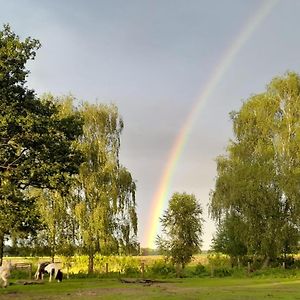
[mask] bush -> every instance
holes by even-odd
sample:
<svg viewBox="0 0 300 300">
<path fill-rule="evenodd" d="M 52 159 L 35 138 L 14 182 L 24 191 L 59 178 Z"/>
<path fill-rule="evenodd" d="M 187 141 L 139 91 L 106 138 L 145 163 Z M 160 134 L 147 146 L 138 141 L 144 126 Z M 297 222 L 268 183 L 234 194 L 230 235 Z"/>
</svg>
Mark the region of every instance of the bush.
<svg viewBox="0 0 300 300">
<path fill-rule="evenodd" d="M 156 260 L 153 265 L 149 267 L 149 271 L 154 275 L 165 276 L 171 277 L 175 277 L 176 275 L 176 270 L 174 266 L 170 263 L 168 263 L 162 260 Z"/>
<path fill-rule="evenodd" d="M 217 268 L 213 270 L 213 276 L 216 277 L 224 277 L 231 276 L 233 272 L 233 269 L 232 268 L 220 267 L 222 268 Z"/>
<path fill-rule="evenodd" d="M 139 268 L 130 266 L 126 266 L 124 270 L 124 274 L 127 276 L 136 276 L 136 277 L 140 276 L 141 272 L 140 272 Z"/>
<path fill-rule="evenodd" d="M 300 269 L 300 260 L 299 259 L 295 259 L 293 267 L 297 269 Z"/>
<path fill-rule="evenodd" d="M 116 263 L 119 267 L 119 270 L 121 274 L 123 274 L 130 275 L 140 273 L 140 264 L 139 260 L 133 257 L 129 256 L 119 256 L 121 257 L 116 257 Z"/>
<path fill-rule="evenodd" d="M 193 270 L 192 275 L 199 277 L 201 277 L 208 276 L 209 274 L 209 273 L 206 268 L 205 266 L 200 263 L 198 263 L 195 267 L 194 272 Z"/>
<path fill-rule="evenodd" d="M 293 269 L 284 269 L 280 267 L 278 268 L 269 268 L 257 270 L 255 272 L 251 273 L 251 277 L 260 277 L 265 278 L 263 277 L 276 278 L 292 278 L 297 277 L 299 276 L 299 272 L 297 270 Z"/>
<path fill-rule="evenodd" d="M 217 268 L 227 268 L 231 267 L 231 263 L 230 258 L 229 256 L 218 253 L 214 253 L 216 254 L 210 254 L 207 256 L 209 264 L 210 267 Z"/>
<path fill-rule="evenodd" d="M 288 255 L 285 257 L 283 256 L 278 258 L 274 261 L 270 261 L 272 262 L 270 263 L 272 267 L 282 267 L 284 262 L 285 266 L 285 268 L 290 269 L 295 267 L 295 260 L 293 256 L 292 255 Z"/>
<path fill-rule="evenodd" d="M 28 279 L 29 277 L 29 275 L 28 270 L 12 270 L 11 273 L 10 278 L 13 279 Z"/>
</svg>

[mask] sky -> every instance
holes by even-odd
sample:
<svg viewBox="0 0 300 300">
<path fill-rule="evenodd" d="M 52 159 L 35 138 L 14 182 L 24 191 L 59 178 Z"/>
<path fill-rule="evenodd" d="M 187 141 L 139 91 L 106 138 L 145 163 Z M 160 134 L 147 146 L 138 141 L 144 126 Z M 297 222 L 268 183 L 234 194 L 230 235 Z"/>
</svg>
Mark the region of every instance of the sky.
<svg viewBox="0 0 300 300">
<path fill-rule="evenodd" d="M 57 96 L 71 94 L 81 101 L 116 104 L 125 124 L 121 139 L 120 161 L 131 173 L 137 184 L 136 200 L 139 223 L 138 238 L 142 246 L 147 246 L 149 227 L 159 223 L 158 219 L 150 219 L 153 203 L 171 152 L 179 133 L 209 82 L 240 35 L 263 5 L 267 3 L 271 7 L 235 53 L 196 115 L 192 126 L 188 132 L 171 174 L 166 196 L 162 208 L 166 210 L 169 199 L 174 192 L 184 192 L 195 195 L 203 208 L 204 228 L 202 249 L 209 249 L 215 229 L 215 225 L 208 212 L 209 194 L 214 188 L 216 177 L 216 157 L 226 153 L 226 147 L 232 135 L 232 123 L 228 114 L 233 110 L 237 111 L 250 96 L 264 91 L 267 84 L 276 76 L 282 76 L 288 71 L 300 72 L 300 0 L 265 1 L 261 0 L 124 0 L 63 0 L 28 0 L 24 1 L 10 0 L 0 0 L 0 24 L 9 23 L 16 34 L 23 38 L 30 36 L 40 40 L 42 47 L 38 52 L 35 60 L 27 64 L 31 72 L 28 79 L 28 86 L 34 89 L 38 95 L 49 92 Z"/>
</svg>

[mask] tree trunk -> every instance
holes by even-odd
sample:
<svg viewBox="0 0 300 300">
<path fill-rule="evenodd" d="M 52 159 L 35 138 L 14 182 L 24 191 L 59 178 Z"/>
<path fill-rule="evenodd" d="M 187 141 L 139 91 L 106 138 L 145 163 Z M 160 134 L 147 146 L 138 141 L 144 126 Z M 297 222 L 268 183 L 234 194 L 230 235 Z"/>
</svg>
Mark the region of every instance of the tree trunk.
<svg viewBox="0 0 300 300">
<path fill-rule="evenodd" d="M 4 245 L 4 234 L 2 233 L 0 233 L 0 266 L 2 266 L 3 259 Z"/>
<path fill-rule="evenodd" d="M 267 268 L 269 264 L 270 258 L 269 256 L 266 256 L 263 263 L 262 268 L 263 269 Z"/>
<path fill-rule="evenodd" d="M 92 252 L 89 253 L 88 262 L 88 274 L 93 274 L 94 270 L 94 253 Z"/>
<path fill-rule="evenodd" d="M 180 269 L 180 265 L 178 262 L 175 266 L 176 270 L 176 277 L 179 278 L 180 276 L 180 272 L 181 274 Z"/>
<path fill-rule="evenodd" d="M 52 237 L 51 240 L 50 250 L 51 262 L 54 263 L 55 255 L 55 247 L 56 249 L 55 244 L 55 237 Z"/>
</svg>

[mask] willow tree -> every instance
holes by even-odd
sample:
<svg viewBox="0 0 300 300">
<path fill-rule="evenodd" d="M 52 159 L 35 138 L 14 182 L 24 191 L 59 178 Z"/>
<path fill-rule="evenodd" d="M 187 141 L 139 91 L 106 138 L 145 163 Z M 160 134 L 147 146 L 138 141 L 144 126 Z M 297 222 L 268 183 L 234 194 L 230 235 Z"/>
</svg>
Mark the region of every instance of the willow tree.
<svg viewBox="0 0 300 300">
<path fill-rule="evenodd" d="M 264 255 L 266 265 L 269 260 L 281 254 L 295 250 L 299 239 L 300 193 L 299 185 L 300 179 L 300 77 L 294 73 L 287 73 L 286 76 L 273 79 L 264 93 L 252 96 L 243 105 L 239 112 L 232 113 L 234 139 L 229 143 L 226 156 L 222 156 L 217 159 L 217 168 L 218 174 L 215 189 L 212 193 L 210 205 L 212 216 L 222 224 L 224 219 L 234 217 L 238 219 L 240 224 L 239 230 L 235 228 L 235 234 L 239 235 L 239 241 L 247 247 L 248 253 Z"/>
<path fill-rule="evenodd" d="M 81 110 L 84 121 L 83 134 L 79 140 L 78 147 L 82 152 L 84 156 L 84 161 L 80 168 L 80 172 L 76 189 L 77 199 L 77 203 L 75 206 L 75 212 L 76 218 L 79 224 L 79 230 L 83 251 L 89 255 L 89 273 L 93 272 L 94 256 L 97 251 L 103 254 L 118 253 L 120 246 L 130 246 L 128 244 L 134 243 L 137 231 L 137 220 L 135 208 L 135 184 L 130 174 L 119 162 L 120 137 L 123 127 L 123 122 L 118 113 L 117 108 L 113 105 L 93 105 L 85 103 Z"/>
</svg>

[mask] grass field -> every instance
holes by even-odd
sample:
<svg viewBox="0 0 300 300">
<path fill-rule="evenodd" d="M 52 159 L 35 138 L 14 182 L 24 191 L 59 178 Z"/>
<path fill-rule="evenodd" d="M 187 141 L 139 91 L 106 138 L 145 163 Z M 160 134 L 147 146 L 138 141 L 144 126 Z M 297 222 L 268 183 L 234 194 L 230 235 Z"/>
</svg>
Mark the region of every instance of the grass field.
<svg viewBox="0 0 300 300">
<path fill-rule="evenodd" d="M 99 279 L 87 278 L 85 279 L 73 279 L 65 280 L 61 283 L 54 282 L 50 283 L 46 281 L 42 284 L 30 285 L 23 285 L 17 281 L 12 282 L 10 286 L 5 289 L 0 289 L 0 300 L 18 299 L 21 300 L 47 300 L 80 299 L 84 300 L 97 299 L 128 299 L 132 300 L 139 299 L 205 299 L 221 300 L 238 299 L 242 300 L 279 299 L 300 299 L 300 278 L 214 278 L 195 278 L 175 279 L 163 281 L 148 285 L 137 283 L 123 283 L 116 279 Z"/>
</svg>

